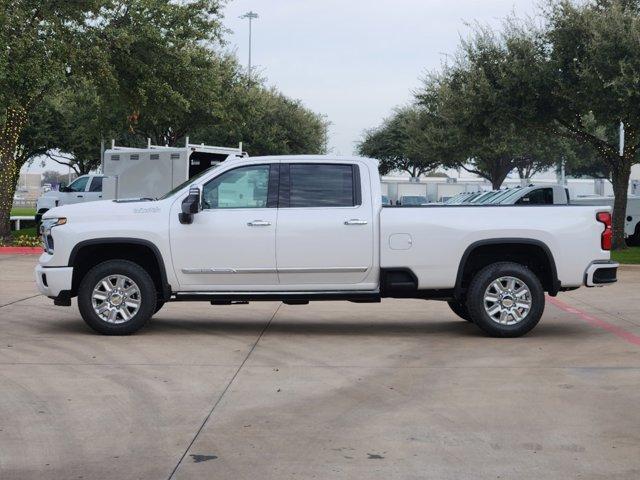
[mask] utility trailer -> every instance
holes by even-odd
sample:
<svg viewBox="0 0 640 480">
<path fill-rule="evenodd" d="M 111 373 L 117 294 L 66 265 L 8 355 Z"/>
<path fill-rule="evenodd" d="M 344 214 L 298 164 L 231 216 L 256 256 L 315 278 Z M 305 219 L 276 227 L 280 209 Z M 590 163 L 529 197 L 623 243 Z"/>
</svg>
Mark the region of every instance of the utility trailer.
<svg viewBox="0 0 640 480">
<path fill-rule="evenodd" d="M 149 198 L 160 197 L 182 183 L 230 157 L 241 157 L 247 155 L 242 150 L 242 143 L 236 148 L 191 144 L 187 136 L 184 147 L 154 146 L 149 140 L 146 148 L 116 146 L 112 139 L 111 148 L 104 151 L 102 169 L 104 177 L 102 199 Z"/>
</svg>

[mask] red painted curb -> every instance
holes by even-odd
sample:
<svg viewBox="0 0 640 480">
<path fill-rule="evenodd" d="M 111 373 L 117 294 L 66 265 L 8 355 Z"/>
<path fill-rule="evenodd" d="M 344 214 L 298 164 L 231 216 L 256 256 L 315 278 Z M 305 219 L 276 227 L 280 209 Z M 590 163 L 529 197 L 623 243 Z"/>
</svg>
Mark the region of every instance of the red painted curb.
<svg viewBox="0 0 640 480">
<path fill-rule="evenodd" d="M 43 251 L 42 247 L 0 247 L 0 255 L 5 254 L 9 255 L 16 254 L 41 254 Z"/>
<path fill-rule="evenodd" d="M 589 314 L 558 299 L 553 297 L 547 297 L 549 302 L 558 308 L 568 313 L 576 315 L 582 320 L 592 326 L 603 329 L 613 334 L 631 344 L 638 346 L 640 346 L 640 336 L 637 335 L 611 323 Z"/>
</svg>

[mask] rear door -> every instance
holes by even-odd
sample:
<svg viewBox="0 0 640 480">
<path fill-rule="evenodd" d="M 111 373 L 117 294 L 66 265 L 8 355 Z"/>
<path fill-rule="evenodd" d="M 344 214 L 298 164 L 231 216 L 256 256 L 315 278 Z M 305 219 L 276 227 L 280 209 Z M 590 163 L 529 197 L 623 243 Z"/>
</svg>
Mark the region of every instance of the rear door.
<svg viewBox="0 0 640 480">
<path fill-rule="evenodd" d="M 278 220 L 276 239 L 276 257 L 279 280 L 282 288 L 301 289 L 300 285 L 314 284 L 326 289 L 350 289 L 365 279 L 373 264 L 373 221 L 371 195 L 362 195 L 361 178 L 365 176 L 368 183 L 368 172 L 364 166 L 357 163 L 281 163 L 280 178 Z"/>
</svg>

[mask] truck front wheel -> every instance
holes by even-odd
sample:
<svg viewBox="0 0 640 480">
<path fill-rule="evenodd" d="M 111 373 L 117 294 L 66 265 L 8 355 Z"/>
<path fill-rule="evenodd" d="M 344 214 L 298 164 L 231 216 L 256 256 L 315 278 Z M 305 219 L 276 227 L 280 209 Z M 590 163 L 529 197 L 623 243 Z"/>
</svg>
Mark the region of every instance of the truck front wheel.
<svg viewBox="0 0 640 480">
<path fill-rule="evenodd" d="M 156 309 L 157 295 L 153 281 L 147 272 L 137 264 L 126 260 L 110 260 L 99 264 L 91 269 L 83 278 L 78 289 L 78 304 L 81 315 L 87 324 L 98 333 L 109 335 L 127 335 L 135 332 L 144 326 L 154 313 Z"/>
<path fill-rule="evenodd" d="M 509 262 L 500 262 L 489 265 L 478 272 L 471 281 L 467 295 L 467 306 L 471 319 L 487 334 L 496 337 L 516 337 L 524 335 L 536 326 L 543 314 L 545 303 L 544 291 L 539 279 L 533 272 L 521 264 Z"/>
</svg>

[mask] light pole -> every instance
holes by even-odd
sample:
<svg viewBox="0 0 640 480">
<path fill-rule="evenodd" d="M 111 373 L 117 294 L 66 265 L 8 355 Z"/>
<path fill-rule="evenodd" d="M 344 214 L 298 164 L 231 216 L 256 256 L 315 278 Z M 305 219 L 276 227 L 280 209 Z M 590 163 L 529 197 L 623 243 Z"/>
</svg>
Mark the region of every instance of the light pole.
<svg viewBox="0 0 640 480">
<path fill-rule="evenodd" d="M 251 70 L 252 66 L 251 62 L 252 40 L 252 20 L 257 19 L 259 15 L 251 10 L 238 18 L 245 19 L 245 18 L 249 20 L 249 43 L 248 66 L 248 79 L 251 80 Z"/>
</svg>

